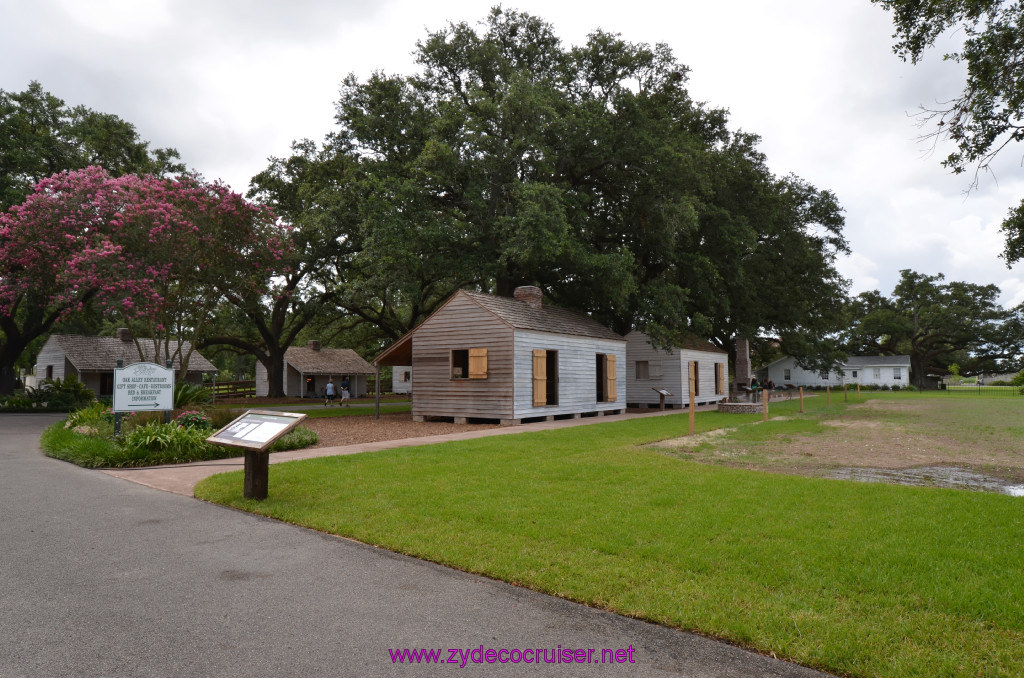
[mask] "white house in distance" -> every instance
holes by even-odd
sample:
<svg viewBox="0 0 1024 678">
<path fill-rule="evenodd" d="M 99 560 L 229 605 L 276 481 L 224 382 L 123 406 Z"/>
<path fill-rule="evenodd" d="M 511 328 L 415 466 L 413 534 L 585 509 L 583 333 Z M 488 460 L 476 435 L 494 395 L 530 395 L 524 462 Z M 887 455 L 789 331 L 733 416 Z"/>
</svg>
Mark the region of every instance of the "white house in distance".
<svg viewBox="0 0 1024 678">
<path fill-rule="evenodd" d="M 411 366 L 394 366 L 392 369 L 392 393 L 405 395 L 412 393 L 412 370 Z"/>
<path fill-rule="evenodd" d="M 787 384 L 810 387 L 839 386 L 851 384 L 904 387 L 910 385 L 910 357 L 906 355 L 899 356 L 850 356 L 840 370 L 834 370 L 825 377 L 814 371 L 804 369 L 796 365 L 795 357 L 783 357 L 758 370 L 760 376 L 772 380 L 777 386 Z"/>
<path fill-rule="evenodd" d="M 53 334 L 45 342 L 37 358 L 36 367 L 36 382 L 73 377 L 82 383 L 99 397 L 113 397 L 114 370 L 118 359 L 123 360 L 123 365 L 128 366 L 143 361 L 128 329 L 118 329 L 116 337 L 103 337 Z M 185 341 L 182 346 L 182 354 L 190 353 L 186 381 L 200 384 L 204 373 L 217 374 L 217 368 Z M 180 370 L 181 360 L 177 354 L 178 341 L 169 341 L 169 351 L 173 358 L 172 367 L 176 371 Z M 162 343 L 157 346 L 156 363 L 163 366 L 167 358 Z M 138 339 L 146 352 L 153 350 L 153 339 Z M 149 362 L 153 356 L 148 356 L 145 362 Z"/>
<path fill-rule="evenodd" d="M 284 359 L 283 390 L 287 397 L 321 397 L 329 380 L 333 379 L 339 395 L 342 381 L 346 376 L 349 381 L 349 390 L 352 398 L 367 394 L 367 377 L 377 371 L 352 349 L 322 348 L 319 341 L 311 341 L 304 347 L 290 347 L 286 350 Z M 256 397 L 265 397 L 270 393 L 267 369 L 257 361 L 255 379 Z"/>
<path fill-rule="evenodd" d="M 658 349 L 652 346 L 647 335 L 639 331 L 633 331 L 626 335 L 627 345 L 626 398 L 630 406 L 656 406 L 660 404 L 660 393 L 654 389 L 661 389 L 673 394 L 665 398 L 665 406 L 680 407 L 689 406 L 689 363 L 695 363 L 697 372 L 694 400 L 697 405 L 717 402 L 728 396 L 728 353 L 705 340 L 695 336 L 687 337 L 680 346 L 667 349 Z"/>
</svg>

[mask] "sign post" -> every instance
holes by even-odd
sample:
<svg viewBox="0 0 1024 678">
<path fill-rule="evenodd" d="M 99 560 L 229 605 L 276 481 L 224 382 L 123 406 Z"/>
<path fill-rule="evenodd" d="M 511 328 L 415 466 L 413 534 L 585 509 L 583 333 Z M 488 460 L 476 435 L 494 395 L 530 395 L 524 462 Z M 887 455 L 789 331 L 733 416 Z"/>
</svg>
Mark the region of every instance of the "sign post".
<svg viewBox="0 0 1024 678">
<path fill-rule="evenodd" d="M 243 497 L 261 500 L 268 496 L 269 461 L 269 447 L 277 440 L 298 425 L 306 416 L 306 414 L 271 411 L 249 410 L 206 439 L 209 443 L 243 449 L 245 454 Z"/>
<path fill-rule="evenodd" d="M 114 385 L 112 409 L 115 413 L 120 412 L 153 411 L 168 411 L 173 410 L 174 370 L 149 362 L 142 362 L 123 367 L 119 367 L 114 370 Z"/>
</svg>

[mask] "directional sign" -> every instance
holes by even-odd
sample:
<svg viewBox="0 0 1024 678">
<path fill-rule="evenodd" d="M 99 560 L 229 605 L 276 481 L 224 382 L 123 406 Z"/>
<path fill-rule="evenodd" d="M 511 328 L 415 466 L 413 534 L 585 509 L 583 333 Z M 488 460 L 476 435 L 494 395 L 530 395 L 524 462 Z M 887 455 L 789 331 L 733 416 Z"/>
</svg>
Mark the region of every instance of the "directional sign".
<svg viewBox="0 0 1024 678">
<path fill-rule="evenodd" d="M 113 412 L 133 412 L 151 410 L 173 410 L 174 370 L 147 361 L 114 370 Z"/>
</svg>

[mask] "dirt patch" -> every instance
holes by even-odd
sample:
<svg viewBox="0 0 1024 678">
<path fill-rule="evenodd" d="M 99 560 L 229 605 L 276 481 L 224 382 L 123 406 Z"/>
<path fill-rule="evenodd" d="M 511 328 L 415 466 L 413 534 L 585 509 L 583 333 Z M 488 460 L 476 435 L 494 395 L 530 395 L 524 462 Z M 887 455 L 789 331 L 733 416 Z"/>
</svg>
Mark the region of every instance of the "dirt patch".
<svg viewBox="0 0 1024 678">
<path fill-rule="evenodd" d="M 652 447 L 673 448 L 693 448 L 717 438 L 720 438 L 737 429 L 731 428 L 723 428 L 721 429 L 715 429 L 704 433 L 688 436 L 660 441 L 651 444 Z"/>
<path fill-rule="evenodd" d="M 1007 428 L 987 436 L 989 426 L 979 425 L 967 414 L 962 424 L 954 420 L 956 404 L 939 400 L 905 401 L 890 401 L 878 399 L 851 406 L 837 418 L 822 421 L 822 433 L 781 436 L 755 442 L 731 439 L 727 433 L 714 437 L 694 436 L 701 439 L 686 445 L 687 438 L 664 442 L 663 446 L 677 448 L 679 456 L 696 461 L 751 469 L 832 478 L 837 470 L 854 468 L 892 470 L 942 467 L 974 470 L 1009 482 L 1024 483 L 1024 452 L 1016 442 L 1007 443 Z M 896 479 L 901 474 L 889 474 Z"/>
<path fill-rule="evenodd" d="M 372 415 L 362 416 L 307 418 L 302 424 L 308 428 L 317 432 L 320 437 L 317 447 L 328 447 L 454 433 L 481 429 L 496 428 L 495 424 L 458 424 L 442 422 L 413 422 L 409 412 L 401 413 L 382 414 L 379 420 Z"/>
</svg>

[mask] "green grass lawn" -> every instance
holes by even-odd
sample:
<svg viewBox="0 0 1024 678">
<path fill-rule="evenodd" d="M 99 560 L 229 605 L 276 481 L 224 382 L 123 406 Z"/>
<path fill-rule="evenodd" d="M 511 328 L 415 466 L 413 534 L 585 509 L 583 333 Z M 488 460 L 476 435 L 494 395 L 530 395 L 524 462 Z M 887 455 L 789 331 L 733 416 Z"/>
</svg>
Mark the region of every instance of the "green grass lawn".
<svg viewBox="0 0 1024 678">
<path fill-rule="evenodd" d="M 216 475 L 197 486 L 197 496 L 492 577 L 631 616 L 715 636 L 825 670 L 859 676 L 1020 676 L 1024 663 L 1024 499 L 992 494 L 815 479 L 703 465 L 673 457 L 641 444 L 686 434 L 686 414 L 274 465 L 270 470 L 270 498 L 261 502 L 242 500 L 242 473 Z M 823 397 L 807 399 L 807 421 L 801 421 L 796 402 L 772 404 L 772 414 L 789 414 L 801 436 L 813 432 L 813 417 L 844 413 L 847 407 L 840 392 L 826 409 Z M 758 421 L 760 415 L 697 414 L 697 431 Z M 885 398 L 924 397 L 917 394 L 888 394 Z M 849 405 L 869 396 L 851 394 Z"/>
</svg>

